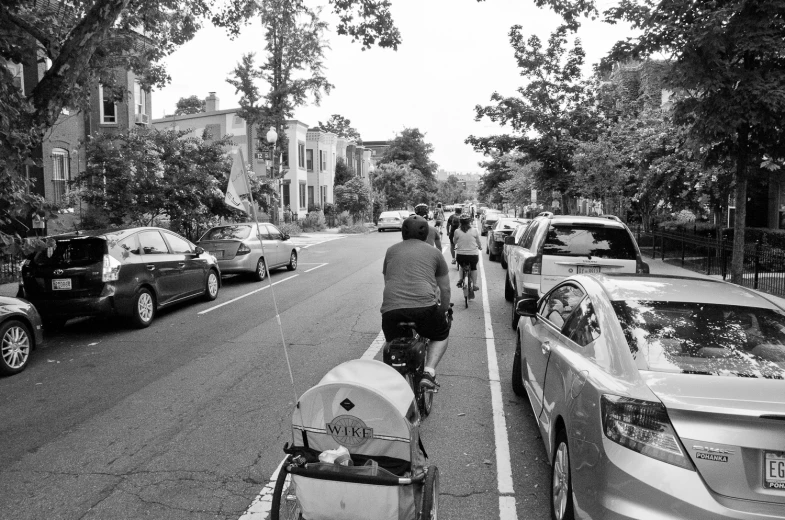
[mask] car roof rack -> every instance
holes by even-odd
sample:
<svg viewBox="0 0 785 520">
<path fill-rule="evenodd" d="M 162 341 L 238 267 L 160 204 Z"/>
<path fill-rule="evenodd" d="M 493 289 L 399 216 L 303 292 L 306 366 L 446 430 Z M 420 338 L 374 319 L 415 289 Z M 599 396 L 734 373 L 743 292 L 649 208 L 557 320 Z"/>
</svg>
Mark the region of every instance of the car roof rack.
<svg viewBox="0 0 785 520">
<path fill-rule="evenodd" d="M 620 218 L 614 215 L 608 214 L 603 214 L 598 216 L 601 218 L 603 218 L 615 221 L 620 223 L 622 222 Z"/>
</svg>

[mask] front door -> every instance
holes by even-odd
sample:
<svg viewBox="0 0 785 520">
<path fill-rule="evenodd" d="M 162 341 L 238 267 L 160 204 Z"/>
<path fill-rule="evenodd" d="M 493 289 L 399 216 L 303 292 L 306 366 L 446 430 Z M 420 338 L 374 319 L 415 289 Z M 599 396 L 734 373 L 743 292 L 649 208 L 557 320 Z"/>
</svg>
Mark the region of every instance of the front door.
<svg viewBox="0 0 785 520">
<path fill-rule="evenodd" d="M 207 260 L 196 256 L 193 244 L 176 234 L 169 232 L 163 232 L 172 253 L 178 257 L 178 264 L 181 269 L 178 292 L 182 296 L 187 296 L 197 294 L 203 292 L 205 288 L 205 281 Z"/>
<path fill-rule="evenodd" d="M 267 232 L 267 240 L 264 241 L 265 250 L 268 257 L 268 266 L 269 268 L 281 266 L 284 262 L 285 253 L 283 251 L 282 234 L 274 225 L 268 224 L 264 224 Z"/>
</svg>

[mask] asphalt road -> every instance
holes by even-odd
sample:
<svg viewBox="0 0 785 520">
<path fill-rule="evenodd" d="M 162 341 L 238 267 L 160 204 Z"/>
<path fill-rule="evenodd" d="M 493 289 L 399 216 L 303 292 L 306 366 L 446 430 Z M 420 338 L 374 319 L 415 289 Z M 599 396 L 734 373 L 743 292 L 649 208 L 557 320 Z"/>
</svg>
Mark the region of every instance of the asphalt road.
<svg viewBox="0 0 785 520">
<path fill-rule="evenodd" d="M 72 322 L 35 353 L 29 367 L 20 375 L 0 380 L 0 519 L 236 519 L 242 516 L 283 458 L 282 445 L 291 438 L 291 415 L 296 396 L 315 384 L 332 366 L 361 356 L 380 332 L 381 267 L 385 249 L 400 239 L 399 232 L 345 237 L 302 249 L 297 272 L 273 271 L 273 287 L 239 278 L 226 278 L 216 302 L 193 301 L 161 313 L 149 329 L 134 330 L 117 320 L 86 319 Z M 449 519 L 499 518 L 499 497 L 483 305 L 480 297 L 466 310 L 455 292 L 456 309 L 449 349 L 439 368 L 440 391 L 436 396 L 434 410 L 423 426 L 422 436 L 431 460 L 441 471 L 440 516 Z M 548 518 L 549 465 L 527 401 L 513 395 L 509 378 L 515 338 L 510 325 L 511 305 L 503 299 L 504 270 L 482 254 L 507 427 L 517 519 Z M 296 388 L 292 389 L 275 313 L 274 290 Z M 451 269 L 453 288 L 458 273 Z"/>
</svg>

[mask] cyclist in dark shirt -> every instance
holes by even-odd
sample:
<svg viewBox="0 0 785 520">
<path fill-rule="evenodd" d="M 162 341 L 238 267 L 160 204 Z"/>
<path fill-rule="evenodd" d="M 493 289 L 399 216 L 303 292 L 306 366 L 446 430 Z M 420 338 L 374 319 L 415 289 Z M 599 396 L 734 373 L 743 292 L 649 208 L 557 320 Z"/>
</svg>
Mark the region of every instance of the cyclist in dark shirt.
<svg viewBox="0 0 785 520">
<path fill-rule="evenodd" d="M 450 216 L 447 222 L 447 229 L 448 235 L 450 242 L 450 250 L 452 257 L 452 264 L 456 264 L 454 245 L 454 236 L 455 230 L 460 227 L 460 217 L 462 213 L 462 209 L 459 205 L 454 209 L 454 214 Z"/>
</svg>

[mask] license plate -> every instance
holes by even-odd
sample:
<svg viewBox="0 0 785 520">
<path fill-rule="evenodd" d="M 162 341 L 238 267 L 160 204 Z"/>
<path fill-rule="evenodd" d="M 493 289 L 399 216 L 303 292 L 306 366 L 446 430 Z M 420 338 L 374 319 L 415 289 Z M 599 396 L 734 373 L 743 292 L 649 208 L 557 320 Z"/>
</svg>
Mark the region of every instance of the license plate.
<svg viewBox="0 0 785 520">
<path fill-rule="evenodd" d="M 780 453 L 766 452 L 764 462 L 764 478 L 765 488 L 770 489 L 776 489 L 785 490 L 785 453 Z"/>
<path fill-rule="evenodd" d="M 217 258 L 223 258 L 224 256 L 224 250 L 217 250 L 213 252 L 213 255 Z"/>
<path fill-rule="evenodd" d="M 598 266 L 578 266 L 577 269 L 577 273 L 580 274 L 596 273 L 600 273 L 600 267 Z"/>
<path fill-rule="evenodd" d="M 72 281 L 69 277 L 69 279 L 52 279 L 52 290 L 72 290 Z"/>
</svg>

